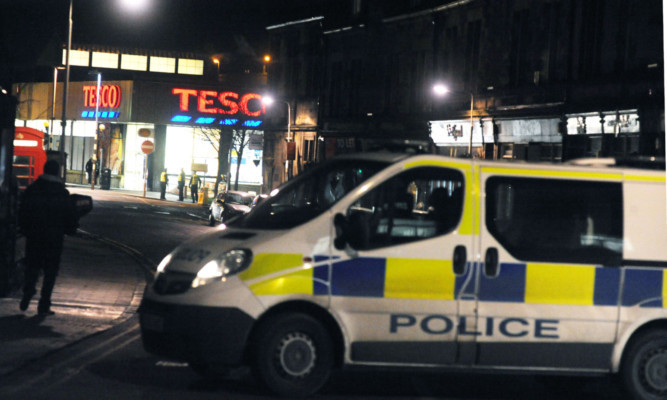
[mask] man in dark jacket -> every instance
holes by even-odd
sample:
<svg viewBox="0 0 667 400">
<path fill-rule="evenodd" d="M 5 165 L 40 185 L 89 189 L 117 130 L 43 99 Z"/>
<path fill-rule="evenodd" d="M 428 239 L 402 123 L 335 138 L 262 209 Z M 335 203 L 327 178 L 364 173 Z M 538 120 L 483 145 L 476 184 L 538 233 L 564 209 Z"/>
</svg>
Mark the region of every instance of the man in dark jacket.
<svg viewBox="0 0 667 400">
<path fill-rule="evenodd" d="M 63 246 L 64 234 L 75 234 L 78 226 L 78 219 L 75 207 L 64 185 L 59 176 L 60 164 L 54 160 L 48 160 L 44 166 L 44 173 L 26 189 L 21 200 L 19 211 L 19 225 L 26 238 L 26 263 L 25 280 L 23 290 L 23 297 L 20 303 L 20 308 L 23 312 L 28 308 L 31 299 L 36 292 L 35 288 L 40 270 L 44 273 L 43 283 L 37 312 L 42 315 L 52 315 L 51 307 L 51 297 L 59 267 Z"/>
</svg>

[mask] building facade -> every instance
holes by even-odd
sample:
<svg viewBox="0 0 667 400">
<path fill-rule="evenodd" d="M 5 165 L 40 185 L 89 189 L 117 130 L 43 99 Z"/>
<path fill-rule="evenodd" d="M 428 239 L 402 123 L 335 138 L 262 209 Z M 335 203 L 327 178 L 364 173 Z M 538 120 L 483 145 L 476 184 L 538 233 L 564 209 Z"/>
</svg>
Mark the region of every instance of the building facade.
<svg viewBox="0 0 667 400">
<path fill-rule="evenodd" d="M 510 0 L 407 1 L 398 5 L 376 0 L 352 0 L 343 7 L 336 1 L 320 15 L 268 27 L 273 58 L 269 71 L 269 87 L 290 101 L 297 114 L 301 108 L 309 108 L 316 125 L 308 128 L 312 135 L 295 137 L 297 150 L 309 148 L 312 139 L 318 158 L 371 147 L 373 143 L 391 140 L 433 141 L 441 153 L 457 156 L 472 154 L 476 157 L 558 161 L 581 157 L 665 156 L 662 1 L 654 0 Z M 302 164 L 311 160 L 301 157 Z"/>
<path fill-rule="evenodd" d="M 135 190 L 159 188 L 159 175 L 165 168 L 172 177 L 170 187 L 176 187 L 176 177 L 182 168 L 189 176 L 194 170 L 204 178 L 205 185 L 212 189 L 219 171 L 224 175 L 227 184 L 236 182 L 238 150 L 234 145 L 234 139 L 243 136 L 243 151 L 237 178 L 242 188 L 258 192 L 262 185 L 262 145 L 265 108 L 261 100 L 266 76 L 260 66 L 256 71 L 246 70 L 240 74 L 220 73 L 218 59 L 199 55 L 162 52 L 126 52 L 121 49 L 79 47 L 71 52 L 70 61 L 74 79 L 70 80 L 67 93 L 64 132 L 62 123 L 64 79 L 58 79 L 59 67 L 55 67 L 53 81 L 17 83 L 13 86 L 12 93 L 18 100 L 16 124 L 46 131 L 45 147 L 49 150 L 62 151 L 67 154 L 67 181 L 73 183 L 87 183 L 85 172 L 87 162 L 95 153 L 102 170 L 109 169 L 112 177 L 112 186 Z M 225 155 L 218 158 L 218 150 Z"/>
</svg>

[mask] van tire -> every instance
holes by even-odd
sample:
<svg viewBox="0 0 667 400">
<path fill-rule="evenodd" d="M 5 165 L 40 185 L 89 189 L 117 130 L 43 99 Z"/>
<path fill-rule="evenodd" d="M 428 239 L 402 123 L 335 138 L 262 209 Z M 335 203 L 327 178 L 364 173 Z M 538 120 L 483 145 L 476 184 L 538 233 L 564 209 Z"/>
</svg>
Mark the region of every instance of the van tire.
<svg viewBox="0 0 667 400">
<path fill-rule="evenodd" d="M 286 313 L 273 316 L 258 327 L 258 335 L 256 336 L 253 369 L 255 376 L 270 390 L 284 397 L 300 398 L 311 395 L 318 391 L 328 380 L 334 364 L 334 357 L 331 337 L 321 323 L 309 315 L 301 313 Z"/>
<path fill-rule="evenodd" d="M 625 389 L 632 398 L 638 400 L 652 400 L 667 399 L 667 329 L 655 329 L 641 334 L 633 340 L 626 351 L 621 368 L 621 378 Z"/>
<path fill-rule="evenodd" d="M 208 222 L 209 226 L 214 226 L 216 225 L 216 221 L 213 216 L 212 214 L 213 213 L 209 214 Z"/>
</svg>

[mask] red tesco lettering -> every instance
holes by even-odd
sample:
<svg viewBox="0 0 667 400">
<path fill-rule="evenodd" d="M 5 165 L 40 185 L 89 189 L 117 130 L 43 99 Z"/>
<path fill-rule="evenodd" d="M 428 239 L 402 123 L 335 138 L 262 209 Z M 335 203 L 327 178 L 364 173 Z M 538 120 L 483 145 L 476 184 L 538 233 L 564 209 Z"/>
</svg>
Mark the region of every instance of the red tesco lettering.
<svg viewBox="0 0 667 400">
<path fill-rule="evenodd" d="M 238 93 L 229 91 L 225 92 L 220 92 L 208 90 L 201 90 L 177 88 L 172 88 L 172 94 L 178 96 L 179 100 L 179 110 L 186 112 L 190 111 L 190 107 L 191 101 L 195 102 L 199 113 L 216 114 L 232 115 L 240 113 L 250 117 L 258 117 L 266 112 L 265 107 L 261 101 L 261 95 L 254 93 L 248 93 L 241 96 Z"/>
<path fill-rule="evenodd" d="M 84 107 L 118 108 L 120 106 L 121 98 L 121 90 L 119 85 L 100 85 L 100 95 L 98 100 L 97 95 L 97 85 L 83 85 L 84 99 Z"/>
</svg>

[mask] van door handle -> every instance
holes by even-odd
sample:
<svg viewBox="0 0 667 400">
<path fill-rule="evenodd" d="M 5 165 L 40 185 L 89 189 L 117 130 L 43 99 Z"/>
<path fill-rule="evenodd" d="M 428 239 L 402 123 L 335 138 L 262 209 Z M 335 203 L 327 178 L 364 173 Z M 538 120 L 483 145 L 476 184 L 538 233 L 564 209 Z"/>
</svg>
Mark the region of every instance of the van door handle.
<svg viewBox="0 0 667 400">
<path fill-rule="evenodd" d="M 467 252 L 466 247 L 462 245 L 455 246 L 453 257 L 453 272 L 457 275 L 463 275 L 465 272 L 465 267 L 467 263 Z"/>
<path fill-rule="evenodd" d="M 498 276 L 499 270 L 499 260 L 498 251 L 495 247 L 491 247 L 487 249 L 485 256 L 484 271 L 485 276 L 490 277 L 494 277 Z"/>
</svg>

